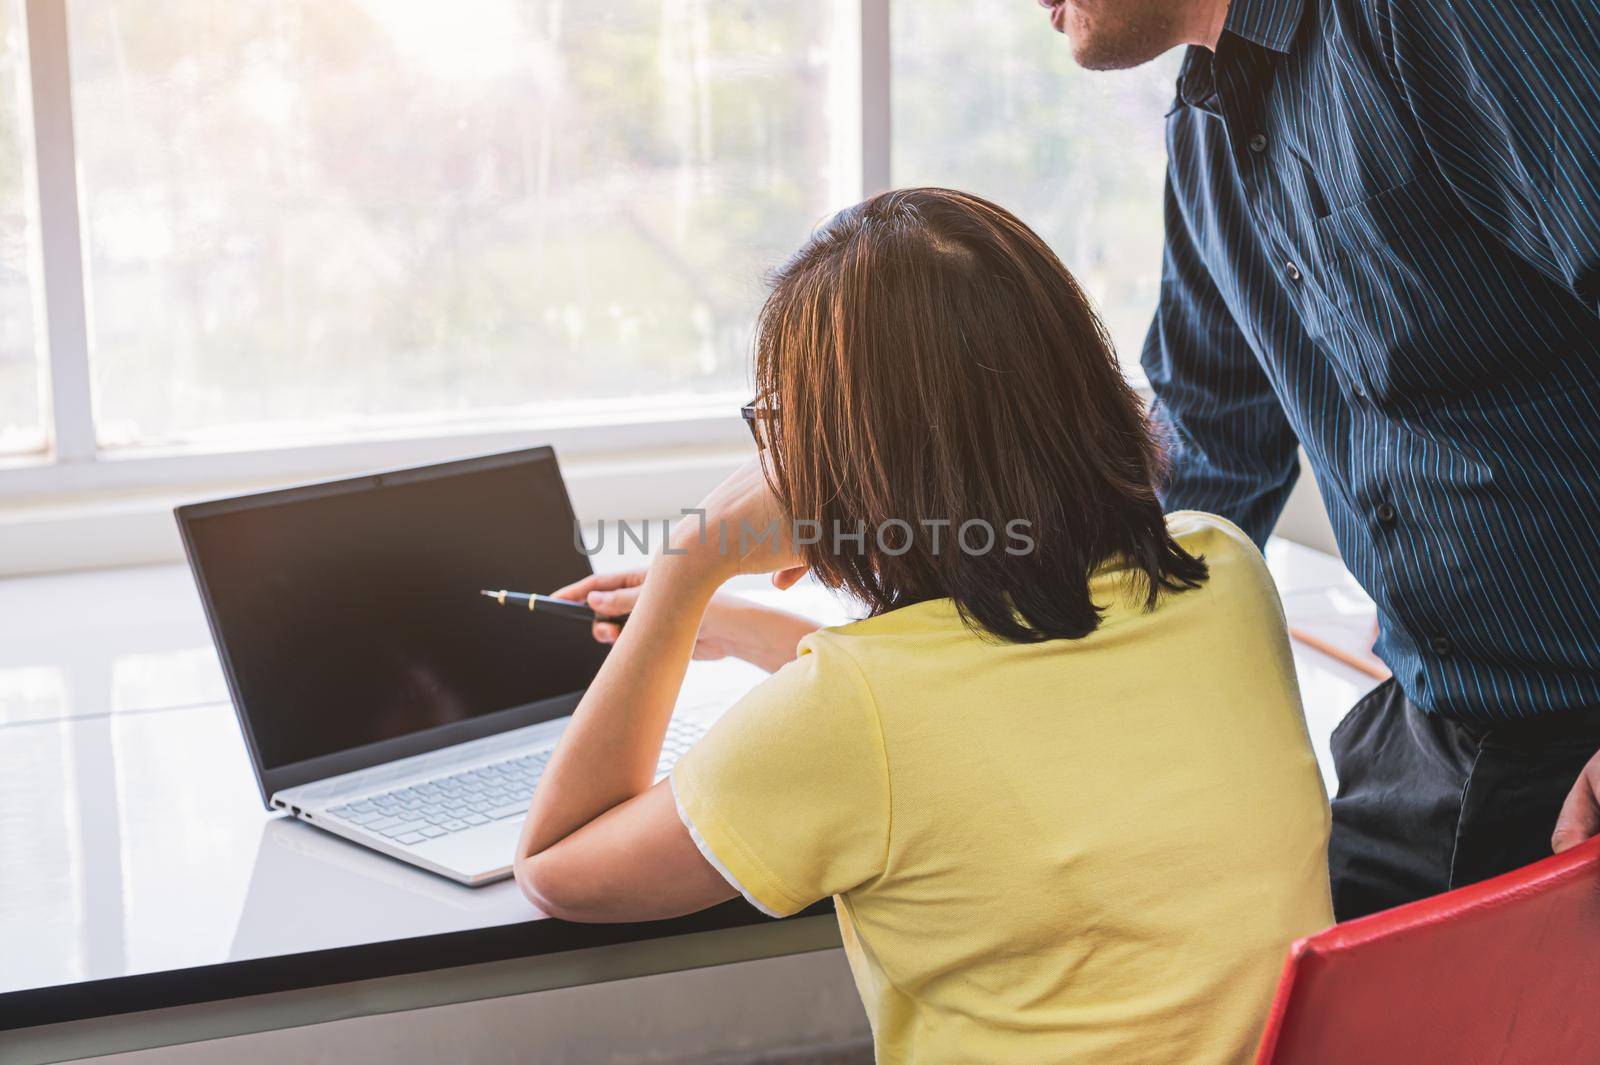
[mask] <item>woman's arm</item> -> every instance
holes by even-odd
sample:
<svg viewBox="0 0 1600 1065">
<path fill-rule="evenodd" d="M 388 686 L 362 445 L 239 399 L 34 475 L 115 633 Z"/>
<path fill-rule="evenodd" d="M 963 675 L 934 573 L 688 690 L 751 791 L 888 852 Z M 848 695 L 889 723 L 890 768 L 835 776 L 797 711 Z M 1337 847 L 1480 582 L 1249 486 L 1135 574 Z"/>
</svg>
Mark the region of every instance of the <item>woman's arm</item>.
<svg viewBox="0 0 1600 1065">
<path fill-rule="evenodd" d="M 514 873 L 525 894 L 547 914 L 577 920 L 646 919 L 691 912 L 732 896 L 735 892 L 704 860 L 679 819 L 667 784 L 652 788 L 652 777 L 703 613 L 720 581 L 713 568 L 688 556 L 660 556 L 653 562 L 629 621 L 565 731 L 535 793 L 519 842 Z M 647 888 L 642 892 L 627 891 L 629 884 Z"/>
<path fill-rule="evenodd" d="M 656 920 L 696 912 L 734 897 L 738 893 L 703 857 L 679 817 L 670 784 L 665 779 L 642 794 L 610 810 L 550 848 L 515 862 L 516 878 L 526 897 L 549 916 L 577 922 L 614 922 Z"/>
<path fill-rule="evenodd" d="M 651 919 L 691 912 L 730 898 L 736 893 L 700 853 L 679 817 L 667 782 L 652 786 L 654 769 L 704 613 L 719 585 L 738 572 L 782 570 L 785 587 L 799 577 L 793 556 L 781 546 L 744 558 L 723 549 L 719 537 L 701 538 L 698 524 L 681 525 L 670 552 L 653 560 L 629 619 L 559 742 L 532 801 L 514 859 L 517 882 L 532 901 L 550 915 L 574 920 L 611 921 Z M 765 529 L 775 509 L 758 466 L 750 465 L 734 475 L 704 502 L 713 530 L 723 521 Z"/>
</svg>

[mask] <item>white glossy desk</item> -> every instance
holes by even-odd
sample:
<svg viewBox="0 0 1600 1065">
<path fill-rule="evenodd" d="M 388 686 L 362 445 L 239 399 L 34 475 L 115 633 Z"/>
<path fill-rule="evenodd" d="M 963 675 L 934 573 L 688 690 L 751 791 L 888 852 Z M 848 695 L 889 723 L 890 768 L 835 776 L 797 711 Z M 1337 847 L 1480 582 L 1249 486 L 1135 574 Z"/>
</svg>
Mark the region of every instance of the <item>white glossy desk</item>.
<svg viewBox="0 0 1600 1065">
<path fill-rule="evenodd" d="M 651 925 L 579 926 L 538 918 L 508 882 L 470 890 L 263 810 L 192 585 L 183 567 L 153 567 L 0 582 L 0 1061 L 44 1061 L 827 948 L 839 942 L 830 911 L 773 923 L 737 901 L 693 917 Z M 1284 541 L 1268 550 L 1291 621 L 1370 627 L 1371 606 L 1337 560 Z M 1326 737 L 1372 680 L 1307 649 L 1295 648 L 1311 731 L 1331 787 Z M 695 663 L 685 699 L 729 703 L 762 674 L 740 663 Z M 746 590 L 827 620 L 842 618 L 840 609 L 814 587 L 779 595 L 757 579 Z"/>
</svg>

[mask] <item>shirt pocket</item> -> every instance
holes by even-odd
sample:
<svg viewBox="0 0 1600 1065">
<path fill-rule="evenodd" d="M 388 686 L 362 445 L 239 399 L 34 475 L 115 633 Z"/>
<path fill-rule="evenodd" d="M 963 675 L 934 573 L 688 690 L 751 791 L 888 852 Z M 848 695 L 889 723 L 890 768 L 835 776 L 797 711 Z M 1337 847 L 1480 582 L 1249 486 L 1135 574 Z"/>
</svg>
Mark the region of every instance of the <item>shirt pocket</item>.
<svg viewBox="0 0 1600 1065">
<path fill-rule="evenodd" d="M 1390 248 L 1403 251 L 1406 244 L 1419 230 L 1425 233 L 1459 222 L 1453 194 L 1437 175 L 1425 173 L 1316 220 L 1314 228 L 1319 253 L 1330 265 L 1341 264 L 1348 268 L 1354 260 L 1368 259 Z"/>
<path fill-rule="evenodd" d="M 1504 330 L 1492 313 L 1503 299 L 1505 279 L 1487 265 L 1494 257 L 1478 228 L 1469 224 L 1449 187 L 1436 174 L 1424 173 L 1314 221 L 1315 258 L 1323 287 L 1346 343 L 1353 347 L 1369 389 L 1379 396 L 1457 392 L 1500 371 L 1499 359 L 1490 341 Z"/>
</svg>

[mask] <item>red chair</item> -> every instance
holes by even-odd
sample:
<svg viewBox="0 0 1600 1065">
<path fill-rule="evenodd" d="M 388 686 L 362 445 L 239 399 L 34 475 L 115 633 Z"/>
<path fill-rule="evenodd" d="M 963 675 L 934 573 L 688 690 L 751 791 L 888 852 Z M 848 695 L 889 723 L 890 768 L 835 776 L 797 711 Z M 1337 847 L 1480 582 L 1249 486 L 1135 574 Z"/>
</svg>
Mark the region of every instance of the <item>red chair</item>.
<svg viewBox="0 0 1600 1065">
<path fill-rule="evenodd" d="M 1595 1065 L 1600 1062 L 1600 838 L 1495 879 L 1343 924 L 1296 942 L 1291 950 L 1257 1056 L 1257 1065 Z"/>
</svg>

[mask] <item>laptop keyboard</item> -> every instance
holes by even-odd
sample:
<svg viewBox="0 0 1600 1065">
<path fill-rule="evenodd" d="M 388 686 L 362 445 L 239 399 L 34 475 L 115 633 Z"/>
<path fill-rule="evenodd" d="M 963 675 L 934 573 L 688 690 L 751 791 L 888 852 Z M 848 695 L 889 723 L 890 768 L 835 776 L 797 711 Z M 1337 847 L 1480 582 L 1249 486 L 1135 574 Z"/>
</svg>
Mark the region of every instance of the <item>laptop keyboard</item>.
<svg viewBox="0 0 1600 1065">
<path fill-rule="evenodd" d="M 532 795 L 554 749 L 543 750 L 395 789 L 332 808 L 328 812 L 339 819 L 408 846 L 503 819 L 521 818 L 527 811 Z M 705 733 L 704 726 L 676 719 L 669 724 L 655 776 L 660 777 Z"/>
</svg>

